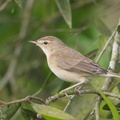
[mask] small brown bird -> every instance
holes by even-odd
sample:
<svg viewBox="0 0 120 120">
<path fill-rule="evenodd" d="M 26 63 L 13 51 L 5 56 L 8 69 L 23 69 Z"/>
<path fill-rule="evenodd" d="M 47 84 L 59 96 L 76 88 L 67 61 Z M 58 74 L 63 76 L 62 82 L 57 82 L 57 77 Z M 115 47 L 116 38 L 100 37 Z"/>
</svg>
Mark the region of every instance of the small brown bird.
<svg viewBox="0 0 120 120">
<path fill-rule="evenodd" d="M 117 77 L 120 78 L 120 75 L 106 70 L 90 59 L 86 57 L 79 52 L 74 49 L 67 47 L 61 40 L 56 37 L 52 36 L 48 36 L 41 38 L 36 41 L 29 41 L 33 43 L 34 43 L 42 49 L 45 54 L 47 58 L 48 65 L 52 72 L 59 78 L 68 82 L 71 82 L 78 83 L 62 91 L 63 92 L 64 92 L 72 88 L 77 86 L 81 86 L 88 82 L 92 77 L 97 76 Z"/>
</svg>

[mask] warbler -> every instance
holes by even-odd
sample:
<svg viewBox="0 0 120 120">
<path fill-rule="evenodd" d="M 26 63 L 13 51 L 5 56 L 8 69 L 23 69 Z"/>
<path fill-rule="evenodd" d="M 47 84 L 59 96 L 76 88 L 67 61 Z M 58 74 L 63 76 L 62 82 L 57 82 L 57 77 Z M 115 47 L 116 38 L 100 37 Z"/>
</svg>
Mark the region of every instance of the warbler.
<svg viewBox="0 0 120 120">
<path fill-rule="evenodd" d="M 86 57 L 79 52 L 74 49 L 71 48 L 65 45 L 59 38 L 52 36 L 46 36 L 41 38 L 36 41 L 28 41 L 37 45 L 38 46 L 42 49 L 46 56 L 48 65 L 52 72 L 59 78 L 68 82 L 78 83 L 62 91 L 64 92 L 72 88 L 77 86 L 81 86 L 90 81 L 92 77 L 97 76 L 115 77 L 116 77 L 120 78 L 120 75 L 110 71 L 106 70 L 96 63 L 87 57 Z"/>
</svg>

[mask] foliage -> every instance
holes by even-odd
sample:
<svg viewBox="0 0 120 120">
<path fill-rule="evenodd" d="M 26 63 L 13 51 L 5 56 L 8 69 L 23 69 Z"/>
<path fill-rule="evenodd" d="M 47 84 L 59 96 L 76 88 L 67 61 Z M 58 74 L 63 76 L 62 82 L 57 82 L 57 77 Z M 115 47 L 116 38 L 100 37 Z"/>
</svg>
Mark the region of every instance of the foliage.
<svg viewBox="0 0 120 120">
<path fill-rule="evenodd" d="M 104 1 L 94 0 L 25 0 L 1 0 L 0 3 L 0 95 L 1 101 L 10 101 L 19 99 L 24 98 L 29 95 L 32 96 L 37 96 L 43 99 L 45 99 L 52 95 L 56 94 L 62 89 L 67 87 L 72 84 L 64 82 L 56 77 L 49 69 L 46 62 L 46 57 L 40 49 L 27 41 L 31 40 L 35 40 L 41 37 L 48 35 L 56 36 L 66 43 L 69 46 L 79 51 L 83 54 L 95 60 L 103 48 L 108 38 L 112 33 L 116 26 L 118 22 L 119 10 L 118 1 L 110 0 L 112 1 L 102 0 Z M 5 120 L 12 119 L 22 120 L 26 119 L 34 119 L 38 120 L 43 119 L 53 120 L 64 119 L 66 120 L 71 118 L 72 119 L 95 119 L 94 114 L 91 118 L 90 114 L 94 108 L 93 105 L 96 101 L 96 95 L 88 95 L 84 94 L 83 96 L 74 97 L 69 105 L 64 113 L 63 110 L 67 104 L 70 99 L 58 100 L 51 103 L 48 107 L 42 104 L 36 105 L 36 101 L 27 101 L 29 103 L 25 103 L 24 101 L 8 105 L 2 109 L 2 113 L 0 113 L 0 118 Z M 120 107 L 114 106 L 120 102 L 116 99 L 111 99 L 110 97 L 106 97 L 102 92 L 99 92 L 105 101 L 104 106 L 102 101 L 100 105 L 100 109 L 101 119 L 107 120 L 108 112 L 113 114 L 108 118 L 112 119 L 118 116 L 119 108 Z M 111 47 L 108 47 L 99 62 L 100 65 L 107 69 L 110 59 L 111 51 Z M 94 78 L 92 82 L 93 86 L 98 86 L 97 89 L 101 89 L 102 85 L 104 82 L 104 78 Z M 111 92 L 118 94 L 120 88 L 118 82 L 113 78 L 114 83 L 110 87 Z M 91 84 L 87 84 L 82 89 L 84 90 L 88 89 L 92 90 L 94 89 Z M 107 104 L 109 109 L 103 109 L 105 104 Z M 53 116 L 57 114 L 63 114 L 63 116 Z M 52 116 L 47 112 L 56 113 Z M 119 73 L 120 68 L 116 69 Z M 36 111 L 35 105 L 38 109 Z M 117 112 L 114 114 L 113 110 Z M 41 108 L 44 111 L 40 111 Z M 119 66 L 119 63 L 116 64 Z M 110 12 L 109 14 L 108 9 Z"/>
</svg>

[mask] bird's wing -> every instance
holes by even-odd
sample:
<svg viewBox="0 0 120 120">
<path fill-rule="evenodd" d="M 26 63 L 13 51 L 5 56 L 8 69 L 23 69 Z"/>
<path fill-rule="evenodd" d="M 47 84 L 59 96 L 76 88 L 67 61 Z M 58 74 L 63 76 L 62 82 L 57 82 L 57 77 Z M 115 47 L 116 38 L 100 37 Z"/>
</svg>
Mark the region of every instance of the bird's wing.
<svg viewBox="0 0 120 120">
<path fill-rule="evenodd" d="M 55 54 L 54 55 L 54 59 L 56 62 L 57 66 L 61 68 L 62 69 L 66 70 L 70 72 L 74 72 L 84 74 L 84 73 L 91 74 L 106 74 L 107 72 L 108 71 L 104 69 L 100 66 L 94 62 L 90 59 L 86 57 L 80 53 L 73 49 L 69 48 L 69 50 L 63 49 L 62 53 L 61 51 L 60 51 Z"/>
</svg>

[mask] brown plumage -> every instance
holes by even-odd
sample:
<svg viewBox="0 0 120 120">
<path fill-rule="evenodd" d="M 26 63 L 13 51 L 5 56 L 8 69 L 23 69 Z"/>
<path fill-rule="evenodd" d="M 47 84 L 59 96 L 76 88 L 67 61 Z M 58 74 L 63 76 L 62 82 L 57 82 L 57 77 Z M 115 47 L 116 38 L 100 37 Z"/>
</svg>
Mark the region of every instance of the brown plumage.
<svg viewBox="0 0 120 120">
<path fill-rule="evenodd" d="M 73 49 L 69 48 L 65 49 L 64 48 L 62 52 L 62 50 L 58 51 L 53 54 L 53 57 L 51 57 L 52 60 L 52 58 L 56 61 L 56 65 L 62 69 L 72 72 L 74 72 L 78 74 L 79 73 L 84 73 L 85 71 L 85 74 L 97 74 L 99 75 L 108 73 L 106 72 L 108 71 L 104 69 L 90 59 L 84 56 L 80 53 Z M 64 60 L 62 59 L 60 58 L 64 58 Z"/>
<path fill-rule="evenodd" d="M 68 47 L 59 39 L 53 36 L 47 36 L 40 39 L 35 42 L 36 41 L 32 41 L 30 42 L 34 43 L 41 48 L 46 55 L 47 59 L 48 65 L 52 72 L 61 79 L 70 82 L 77 82 L 84 83 L 88 80 L 86 79 L 94 76 L 104 76 L 115 77 L 119 77 L 120 79 L 120 75 L 106 70 L 90 59 L 86 57 L 79 52 L 73 49 Z"/>
</svg>

